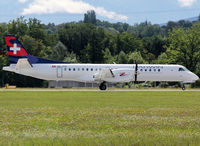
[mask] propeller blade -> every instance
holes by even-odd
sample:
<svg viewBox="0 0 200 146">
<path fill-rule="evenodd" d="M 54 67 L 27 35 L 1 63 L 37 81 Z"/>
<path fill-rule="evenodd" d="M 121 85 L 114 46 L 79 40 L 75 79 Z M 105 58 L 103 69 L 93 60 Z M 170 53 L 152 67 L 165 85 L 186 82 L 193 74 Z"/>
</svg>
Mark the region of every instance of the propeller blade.
<svg viewBox="0 0 200 146">
<path fill-rule="evenodd" d="M 136 60 L 135 62 L 136 66 L 135 67 L 135 81 L 133 82 L 137 83 L 137 79 L 138 71 L 138 64 Z"/>
<path fill-rule="evenodd" d="M 137 61 L 135 61 L 136 67 L 135 72 L 139 71 L 138 70 L 138 65 Z"/>
<path fill-rule="evenodd" d="M 135 74 L 135 79 L 134 83 L 137 83 L 137 74 Z"/>
</svg>

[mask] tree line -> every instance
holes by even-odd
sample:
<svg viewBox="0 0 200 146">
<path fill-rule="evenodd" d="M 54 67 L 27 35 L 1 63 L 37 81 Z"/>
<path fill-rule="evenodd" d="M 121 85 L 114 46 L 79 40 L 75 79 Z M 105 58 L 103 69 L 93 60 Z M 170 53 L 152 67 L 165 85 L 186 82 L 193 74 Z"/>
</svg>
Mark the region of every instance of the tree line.
<svg viewBox="0 0 200 146">
<path fill-rule="evenodd" d="M 26 19 L 23 17 L 18 18 L 7 23 L 0 23 L 0 72 L 1 86 L 5 83 L 16 85 L 20 87 L 43 87 L 47 86 L 47 82 L 29 77 L 26 77 L 12 73 L 4 72 L 2 70 L 2 66 L 9 65 L 7 51 L 4 39 L 5 34 L 15 34 L 23 44 L 27 51 L 30 55 L 61 61 L 75 63 L 109 63 L 134 64 L 135 59 L 139 63 L 164 64 L 178 64 L 183 65 L 193 72 L 200 76 L 200 21 L 192 22 L 182 20 L 177 22 L 170 21 L 166 25 L 160 26 L 146 21 L 140 24 L 130 25 L 126 23 L 112 23 L 105 21 L 101 21 L 97 19 L 94 11 L 89 11 L 84 15 L 84 19 L 78 22 L 73 22 L 56 25 L 53 22 L 46 25 L 41 23 L 41 21 L 35 18 Z"/>
</svg>

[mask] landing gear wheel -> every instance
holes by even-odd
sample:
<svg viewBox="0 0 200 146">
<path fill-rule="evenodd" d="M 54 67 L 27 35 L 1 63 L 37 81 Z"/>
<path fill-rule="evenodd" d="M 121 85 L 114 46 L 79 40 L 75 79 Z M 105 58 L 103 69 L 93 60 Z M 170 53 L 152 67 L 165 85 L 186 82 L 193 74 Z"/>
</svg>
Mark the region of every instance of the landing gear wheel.
<svg viewBox="0 0 200 146">
<path fill-rule="evenodd" d="M 106 90 L 107 88 L 106 84 L 105 83 L 101 83 L 99 87 L 100 90 Z"/>
<path fill-rule="evenodd" d="M 182 89 L 184 92 L 186 90 L 185 85 L 186 84 L 183 84 Z"/>
</svg>

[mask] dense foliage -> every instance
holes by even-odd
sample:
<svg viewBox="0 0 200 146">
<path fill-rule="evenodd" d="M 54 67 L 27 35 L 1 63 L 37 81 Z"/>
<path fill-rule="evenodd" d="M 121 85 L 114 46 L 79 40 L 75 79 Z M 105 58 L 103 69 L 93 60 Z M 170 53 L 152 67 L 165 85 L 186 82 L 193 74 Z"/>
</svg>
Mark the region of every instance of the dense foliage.
<svg viewBox="0 0 200 146">
<path fill-rule="evenodd" d="M 4 83 L 8 83 L 23 87 L 36 87 L 45 86 L 46 82 L 28 77 L 26 77 L 12 73 L 2 72 L 2 66 L 9 65 L 6 47 L 4 40 L 4 34 L 13 34 L 17 36 L 27 50 L 31 55 L 56 60 L 77 63 L 114 63 L 112 62 L 121 63 L 128 63 L 133 64 L 136 59 L 140 63 L 180 64 L 185 66 L 190 70 L 200 75 L 200 22 L 190 22 L 182 20 L 178 22 L 169 22 L 165 26 L 153 25 L 149 22 L 146 22 L 132 26 L 126 23 L 110 23 L 106 21 L 101 21 L 97 19 L 94 11 L 89 11 L 84 16 L 84 20 L 79 22 L 74 22 L 57 25 L 51 23 L 47 25 L 43 24 L 35 18 L 27 20 L 22 17 L 11 21 L 7 24 L 3 23 L 0 24 L 0 73 L 1 85 Z"/>
</svg>

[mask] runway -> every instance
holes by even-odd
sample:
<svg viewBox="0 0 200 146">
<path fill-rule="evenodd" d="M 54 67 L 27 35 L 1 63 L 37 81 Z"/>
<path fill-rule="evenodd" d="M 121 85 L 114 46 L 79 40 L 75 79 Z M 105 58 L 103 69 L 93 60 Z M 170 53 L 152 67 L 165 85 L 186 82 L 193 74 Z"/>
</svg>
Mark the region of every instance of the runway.
<svg viewBox="0 0 200 146">
<path fill-rule="evenodd" d="M 11 89 L 7 89 L 1 88 L 0 91 L 98 91 L 103 92 L 97 88 L 66 88 L 68 89 L 64 88 L 66 89 L 60 88 L 21 88 Z M 124 89 L 114 88 L 110 88 L 105 91 L 125 91 L 123 92 L 130 91 L 128 92 L 133 91 L 133 92 L 138 91 L 182 91 L 183 93 L 183 90 L 179 88 L 175 89 L 163 89 L 159 88 L 155 89 L 157 88 L 140 89 Z M 184 91 L 200 91 L 199 87 L 198 89 L 187 89 Z"/>
</svg>

